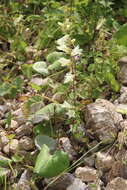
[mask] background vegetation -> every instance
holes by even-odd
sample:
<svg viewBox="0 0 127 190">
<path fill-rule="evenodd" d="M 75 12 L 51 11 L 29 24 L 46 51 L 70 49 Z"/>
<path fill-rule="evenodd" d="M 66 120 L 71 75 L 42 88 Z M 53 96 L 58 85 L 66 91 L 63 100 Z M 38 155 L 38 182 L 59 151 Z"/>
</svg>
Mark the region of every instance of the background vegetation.
<svg viewBox="0 0 127 190">
<path fill-rule="evenodd" d="M 127 38 L 122 39 L 121 34 L 117 33 L 124 24 L 126 29 L 127 15 L 127 4 L 126 0 L 62 0 L 12 0 L 1 0 L 0 7 L 0 93 L 1 101 L 4 99 L 16 99 L 18 102 L 22 96 L 23 106 L 23 111 L 26 118 L 31 121 L 33 116 L 30 112 L 30 109 L 33 104 L 43 102 L 45 105 L 42 110 L 37 110 L 36 115 L 42 115 L 46 117 L 48 112 L 50 113 L 44 122 L 34 127 L 34 135 L 45 134 L 56 139 L 61 133 L 59 127 L 59 123 L 65 133 L 70 135 L 74 138 L 80 138 L 81 134 L 78 127 L 82 122 L 82 112 L 85 106 L 99 97 L 114 100 L 119 93 L 120 85 L 117 79 L 117 75 L 119 68 L 117 64 L 118 60 L 121 56 L 127 55 L 127 44 L 124 44 Z M 35 77 L 39 77 L 43 79 L 43 85 L 36 84 L 31 81 Z M 12 116 L 8 115 L 7 123 Z M 50 131 L 53 127 L 53 133 Z M 29 96 L 25 97 L 29 92 Z M 44 124 L 47 128 L 45 130 Z M 49 124 L 51 128 L 47 127 Z"/>
</svg>

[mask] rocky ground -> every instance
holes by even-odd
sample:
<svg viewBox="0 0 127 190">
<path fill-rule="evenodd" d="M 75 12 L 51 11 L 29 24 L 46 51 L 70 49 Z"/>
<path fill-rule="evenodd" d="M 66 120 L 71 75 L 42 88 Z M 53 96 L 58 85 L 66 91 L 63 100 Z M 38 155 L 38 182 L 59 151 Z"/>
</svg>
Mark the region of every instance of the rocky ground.
<svg viewBox="0 0 127 190">
<path fill-rule="evenodd" d="M 83 111 L 84 123 L 79 127 L 88 138 L 88 143 L 82 141 L 74 142 L 67 136 L 62 136 L 59 140 L 62 144 L 63 148 L 69 155 L 73 168 L 70 173 L 66 173 L 56 178 L 50 179 L 38 179 L 38 189 L 57 190 L 127 190 L 127 116 L 126 118 L 127 110 L 127 65 L 126 67 L 127 58 L 124 57 L 119 61 L 121 69 L 118 77 L 122 84 L 119 97 L 113 102 L 103 99 L 98 99 L 94 102 L 87 105 Z M 14 189 L 18 190 L 22 189 L 27 190 L 37 189 L 32 182 L 32 171 L 31 167 L 35 161 L 35 158 L 37 154 L 37 148 L 33 138 L 34 134 L 33 131 L 34 123 L 37 123 L 37 120 L 32 123 L 26 120 L 23 113 L 22 103 L 17 100 L 9 101 L 8 99 L 6 102 L 1 99 L 0 112 L 0 160 L 4 158 L 10 158 L 14 156 L 15 161 L 15 165 L 9 168 L 5 167 L 6 176 L 9 178 L 10 184 L 10 190 Z M 6 114 L 11 111 L 11 116 L 10 125 L 8 125 L 9 119 L 5 122 Z M 82 157 L 79 157 L 81 149 L 81 153 Z M 16 154 L 21 156 L 16 158 Z M 38 106 L 42 107 L 44 106 L 39 104 Z M 37 109 L 33 107 L 32 109 Z"/>
</svg>

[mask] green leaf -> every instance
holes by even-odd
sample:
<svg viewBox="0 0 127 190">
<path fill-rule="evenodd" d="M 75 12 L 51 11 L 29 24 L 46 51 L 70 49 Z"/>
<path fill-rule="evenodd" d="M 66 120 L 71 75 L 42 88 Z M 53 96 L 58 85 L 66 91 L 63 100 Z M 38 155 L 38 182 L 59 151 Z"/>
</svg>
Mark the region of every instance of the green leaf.
<svg viewBox="0 0 127 190">
<path fill-rule="evenodd" d="M 67 154 L 68 153 L 66 153 L 62 151 L 56 151 L 52 156 L 49 152 L 50 149 L 45 145 L 44 144 L 37 158 L 34 170 L 35 172 L 36 173 L 41 176 L 48 178 L 57 176 L 58 175 L 64 171 L 66 171 L 66 170 L 69 166 L 69 158 Z"/>
<path fill-rule="evenodd" d="M 127 46 L 127 24 L 125 24 L 121 26 L 119 30 L 115 33 L 114 38 L 116 39 L 118 44 L 120 45 Z"/>
<path fill-rule="evenodd" d="M 62 104 L 52 103 L 47 105 L 46 106 L 35 113 L 35 115 L 39 115 L 48 119 L 49 119 L 55 114 L 56 115 L 60 115 L 64 113 L 65 109 L 65 108 L 62 107 Z"/>
<path fill-rule="evenodd" d="M 6 120 L 7 125 L 10 126 L 11 124 L 12 116 L 11 112 L 12 111 L 8 112 Z"/>
<path fill-rule="evenodd" d="M 5 167 L 9 166 L 12 162 L 12 160 L 1 155 L 0 156 L 0 167 Z"/>
<path fill-rule="evenodd" d="M 119 84 L 112 73 L 108 72 L 106 74 L 105 72 L 105 77 L 106 81 L 110 84 L 111 88 L 116 92 L 118 92 L 120 88 L 120 85 Z"/>
<path fill-rule="evenodd" d="M 52 64 L 48 66 L 48 69 L 51 71 L 56 70 L 57 71 L 61 69 L 62 67 L 61 62 L 59 62 L 58 60 L 56 61 Z"/>
<path fill-rule="evenodd" d="M 46 59 L 49 63 L 53 63 L 59 59 L 60 58 L 65 56 L 65 54 L 61 52 L 55 52 L 57 51 L 53 52 L 49 54 L 48 55 L 46 58 Z"/>
<path fill-rule="evenodd" d="M 35 137 L 35 144 L 40 150 L 41 148 L 45 143 L 48 147 L 49 148 L 51 149 L 49 150 L 54 150 L 56 148 L 56 144 L 57 144 L 56 140 L 55 140 L 52 138 L 48 136 L 44 135 L 39 135 Z"/>
<path fill-rule="evenodd" d="M 6 83 L 4 83 L 0 85 L 0 96 L 4 96 L 5 95 L 10 94 L 11 88 L 10 84 Z"/>
<path fill-rule="evenodd" d="M 21 69 L 24 75 L 29 79 L 33 78 L 32 77 L 32 72 L 33 70 L 32 65 L 27 64 L 23 64 L 21 67 Z"/>
<path fill-rule="evenodd" d="M 33 64 L 33 69 L 37 72 L 46 76 L 46 74 L 47 76 L 49 72 L 48 71 L 46 62 L 42 61 L 38 62 L 37 62 Z"/>
<path fill-rule="evenodd" d="M 23 160 L 23 156 L 21 156 L 14 154 L 16 155 L 12 156 L 12 160 L 16 163 L 24 161 Z"/>
</svg>

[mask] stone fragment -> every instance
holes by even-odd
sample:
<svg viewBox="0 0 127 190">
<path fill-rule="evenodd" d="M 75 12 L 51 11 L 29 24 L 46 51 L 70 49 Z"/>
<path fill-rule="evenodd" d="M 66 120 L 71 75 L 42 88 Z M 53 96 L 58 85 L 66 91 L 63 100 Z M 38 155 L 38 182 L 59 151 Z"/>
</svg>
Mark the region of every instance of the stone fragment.
<svg viewBox="0 0 127 190">
<path fill-rule="evenodd" d="M 6 144 L 3 148 L 3 152 L 6 154 L 9 154 L 10 150 L 10 147 L 8 143 L 7 146 Z"/>
<path fill-rule="evenodd" d="M 116 137 L 117 137 L 118 127 L 119 124 L 123 119 L 121 115 L 122 114 L 117 113 L 114 105 L 108 101 L 103 99 L 97 99 L 95 103 L 92 103 L 87 106 L 85 114 L 86 126 L 87 129 L 90 130 L 91 134 L 93 135 L 101 141 L 106 144 L 113 142 Z"/>
<path fill-rule="evenodd" d="M 123 56 L 125 57 L 120 58 L 118 62 L 121 64 L 127 64 L 127 56 Z"/>
<path fill-rule="evenodd" d="M 114 179 L 107 184 L 106 189 L 107 190 L 127 190 L 127 180 L 126 180 L 122 178 L 118 177 Z"/>
<path fill-rule="evenodd" d="M 106 172 L 111 169 L 112 166 L 115 160 L 114 159 L 112 156 L 108 155 L 107 154 L 102 152 L 98 152 L 96 155 L 96 158 L 95 165 L 98 170 L 103 170 L 101 171 Z"/>
<path fill-rule="evenodd" d="M 18 147 L 19 143 L 17 139 L 12 139 L 9 144 L 9 146 L 10 152 L 14 154 L 18 151 Z"/>
<path fill-rule="evenodd" d="M 8 144 L 9 140 L 5 131 L 1 131 L 0 134 L 0 142 L 2 147 Z"/>
<path fill-rule="evenodd" d="M 11 120 L 11 123 L 9 127 L 13 130 L 17 129 L 18 127 L 18 122 L 14 120 Z"/>
<path fill-rule="evenodd" d="M 20 149 L 24 150 L 28 150 L 26 151 L 31 150 L 34 148 L 34 144 L 32 139 L 26 136 L 22 137 L 19 141 L 19 145 Z"/>
<path fill-rule="evenodd" d="M 84 164 L 90 167 L 94 167 L 95 163 L 95 155 L 94 154 L 90 156 L 85 158 L 84 160 Z"/>
<path fill-rule="evenodd" d="M 122 57 L 119 61 L 120 70 L 117 76 L 118 76 L 118 78 L 123 85 L 127 85 L 127 56 L 123 57 Z"/>
<path fill-rule="evenodd" d="M 67 190 L 67 186 L 68 187 L 72 184 L 75 179 L 75 178 L 72 174 L 68 173 L 65 174 L 61 176 L 56 180 L 55 181 L 55 182 L 51 184 L 51 186 L 46 190 Z M 45 182 L 47 185 L 51 183 L 50 182 L 54 179 L 45 179 Z"/>
<path fill-rule="evenodd" d="M 126 179 L 127 179 L 127 166 L 123 163 L 120 161 L 115 161 L 112 166 L 111 170 L 108 172 L 107 177 L 107 182 L 108 182 L 117 177 L 122 177 Z"/>
<path fill-rule="evenodd" d="M 122 115 L 127 114 L 127 104 L 117 104 L 116 107 L 116 111 L 119 113 L 124 114 Z"/>
<path fill-rule="evenodd" d="M 63 147 L 64 151 L 68 153 L 70 159 L 73 159 L 76 155 L 76 153 L 71 144 L 69 138 L 65 137 L 63 137 L 59 139 L 60 144 L 62 144 L 62 149 Z"/>
<path fill-rule="evenodd" d="M 25 170 L 22 174 L 16 186 L 16 190 L 20 190 L 24 189 L 25 190 L 31 190 L 30 183 L 30 175 L 28 171 L 29 170 Z"/>
<path fill-rule="evenodd" d="M 17 137 L 21 138 L 22 136 L 29 135 L 32 133 L 32 128 L 31 124 L 26 124 L 22 125 L 15 130 L 15 132 L 17 136 Z"/>
<path fill-rule="evenodd" d="M 125 86 L 121 87 L 120 94 L 121 94 L 119 98 L 117 99 L 118 101 L 118 103 L 123 104 L 127 104 L 127 87 L 123 87 Z"/>
<path fill-rule="evenodd" d="M 83 183 L 81 179 L 75 178 L 71 185 L 68 186 L 66 190 L 87 190 L 87 185 L 84 183 Z"/>
<path fill-rule="evenodd" d="M 93 168 L 87 166 L 85 167 L 78 167 L 75 172 L 76 177 L 80 178 L 83 182 L 92 182 L 97 180 L 99 176 L 98 175 L 97 170 L 96 170 Z"/>
<path fill-rule="evenodd" d="M 7 105 L 0 105 L 0 112 L 4 113 L 3 114 L 7 112 L 9 108 Z"/>
<path fill-rule="evenodd" d="M 25 123 L 27 119 L 25 117 L 23 113 L 22 108 L 20 108 L 18 109 L 13 112 L 12 113 L 13 116 L 15 121 L 17 121 L 19 125 L 21 125 Z M 22 106 L 22 105 L 21 104 L 21 106 Z"/>
</svg>

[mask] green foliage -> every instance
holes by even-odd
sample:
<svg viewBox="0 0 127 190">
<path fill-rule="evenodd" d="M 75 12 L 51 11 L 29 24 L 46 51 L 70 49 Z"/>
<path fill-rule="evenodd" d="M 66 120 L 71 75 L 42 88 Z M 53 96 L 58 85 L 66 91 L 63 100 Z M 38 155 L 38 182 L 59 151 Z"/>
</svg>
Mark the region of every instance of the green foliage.
<svg viewBox="0 0 127 190">
<path fill-rule="evenodd" d="M 3 156 L 0 155 L 0 167 L 5 167 L 9 166 L 12 162 L 12 160 Z"/>
<path fill-rule="evenodd" d="M 67 153 L 64 152 L 59 150 L 60 151 L 56 151 L 52 156 L 49 152 L 51 150 L 47 147 L 49 146 L 44 145 L 43 146 L 37 158 L 34 170 L 37 174 L 43 177 L 49 178 L 54 177 L 62 173 L 63 172 L 65 172 L 69 166 L 69 159 Z"/>
<path fill-rule="evenodd" d="M 57 142 L 53 138 L 58 136 L 59 120 L 64 121 L 64 125 L 61 121 L 60 126 L 70 127 L 70 131 L 75 139 L 84 138 L 82 132 L 78 128 L 82 121 L 82 107 L 87 105 L 87 100 L 95 99 L 100 97 L 105 98 L 112 98 L 110 94 L 116 95 L 119 91 L 120 85 L 117 79 L 117 73 L 119 70 L 117 63 L 119 58 L 127 54 L 127 24 L 125 24 L 127 15 L 126 7 L 127 3 L 125 0 L 118 1 L 114 0 L 77 0 L 73 1 L 35 0 L 26 0 L 22 1 L 2 1 L 0 7 L 0 68 L 1 72 L 0 79 L 0 96 L 5 98 L 17 98 L 27 93 L 30 97 L 23 101 L 22 110 L 26 119 L 32 122 L 35 116 L 42 119 L 37 121 L 38 125 L 34 126 L 35 141 L 36 145 L 41 151 L 37 157 L 34 172 L 43 177 L 53 177 L 58 175 L 69 167 L 69 162 L 68 155 L 62 151 L 58 150 L 52 156 L 49 151 L 55 148 Z M 8 160 L 2 158 L 0 161 L 0 167 L 8 166 Z M 10 111 L 5 122 L 10 126 L 12 116 Z M 0 176 L 6 176 L 7 172 L 5 168 L 0 168 Z M 41 85 L 31 82 L 31 78 L 38 78 Z M 12 160 L 16 162 L 20 162 L 20 158 L 13 157 Z M 127 110 L 119 109 L 118 112 L 125 114 Z M 40 110 L 40 104 L 42 108 Z"/>
<path fill-rule="evenodd" d="M 44 135 L 37 135 L 35 139 L 35 144 L 40 150 L 44 144 L 46 144 L 50 150 L 55 150 L 56 146 L 56 140 L 55 140 L 52 138 L 48 136 Z"/>
<path fill-rule="evenodd" d="M 39 110 L 35 113 L 35 116 L 39 116 L 46 119 L 46 120 L 50 120 L 54 115 L 59 116 L 57 115 L 61 116 L 64 115 L 65 109 L 61 104 L 56 103 L 53 103 L 49 104 L 43 108 Z"/>
<path fill-rule="evenodd" d="M 23 64 L 21 68 L 22 71 L 24 76 L 25 76 L 29 79 L 33 78 L 32 77 L 33 71 L 32 65 L 24 64 Z"/>
<path fill-rule="evenodd" d="M 42 61 L 34 63 L 33 68 L 35 71 L 45 76 L 46 75 L 48 74 L 48 71 L 46 62 Z"/>
<path fill-rule="evenodd" d="M 46 60 L 47 58 L 47 62 L 52 63 L 52 64 L 60 58 L 66 56 L 61 52 L 57 52 L 55 51 L 47 55 Z"/>
<path fill-rule="evenodd" d="M 10 95 L 11 99 L 12 98 L 16 97 L 17 93 L 21 92 L 23 90 L 23 86 L 24 82 L 23 81 L 20 77 L 16 77 L 13 81 L 12 83 L 6 82 L 1 83 L 0 86 L 0 96 Z"/>
<path fill-rule="evenodd" d="M 127 48 L 127 24 L 123 24 L 125 25 L 122 25 L 118 31 L 116 32 L 114 36 L 117 41 L 118 44 L 121 45 L 126 46 Z"/>
</svg>

